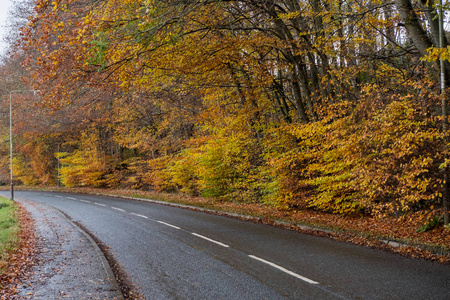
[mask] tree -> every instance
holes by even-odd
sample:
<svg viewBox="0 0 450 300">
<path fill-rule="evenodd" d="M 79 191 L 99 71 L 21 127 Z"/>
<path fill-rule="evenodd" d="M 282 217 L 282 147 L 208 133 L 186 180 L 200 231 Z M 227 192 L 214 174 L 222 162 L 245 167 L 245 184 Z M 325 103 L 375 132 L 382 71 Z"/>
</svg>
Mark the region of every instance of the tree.
<svg viewBox="0 0 450 300">
<path fill-rule="evenodd" d="M 44 143 L 65 163 L 63 175 L 69 185 L 128 186 L 207 195 L 233 201 L 259 201 L 284 208 L 311 208 L 340 213 L 402 214 L 416 210 L 433 211 L 442 188 L 437 173 L 442 157 L 438 149 L 444 142 L 436 130 L 436 65 L 422 60 L 429 46 L 435 45 L 435 8 L 425 1 L 290 1 L 252 1 L 127 1 L 122 0 L 94 1 L 37 1 L 31 22 L 23 31 L 22 48 L 34 87 L 43 91 L 42 107 L 54 109 L 34 134 L 24 135 L 23 150 L 26 168 L 33 168 L 32 152 L 44 154 Z M 53 127 L 50 134 L 44 134 L 44 125 Z M 428 36 L 420 41 L 421 33 Z"/>
</svg>

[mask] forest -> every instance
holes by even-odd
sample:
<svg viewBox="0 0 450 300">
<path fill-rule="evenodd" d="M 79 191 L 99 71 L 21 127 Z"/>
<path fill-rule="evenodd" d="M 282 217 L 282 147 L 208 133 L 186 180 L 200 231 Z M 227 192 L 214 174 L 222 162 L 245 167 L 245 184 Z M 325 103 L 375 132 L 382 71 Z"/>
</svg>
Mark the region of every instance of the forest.
<svg viewBox="0 0 450 300">
<path fill-rule="evenodd" d="M 12 98 L 15 185 L 120 188 L 178 193 L 237 203 L 259 203 L 282 210 L 313 210 L 331 213 L 370 216 L 425 216 L 448 224 L 448 120 L 446 87 L 450 85 L 450 55 L 448 35 L 448 4 L 424 0 L 104 0 L 23 0 L 18 2 L 11 21 L 10 47 L 0 64 L 1 123 L 0 130 L 0 182 L 9 186 L 9 102 Z"/>
</svg>

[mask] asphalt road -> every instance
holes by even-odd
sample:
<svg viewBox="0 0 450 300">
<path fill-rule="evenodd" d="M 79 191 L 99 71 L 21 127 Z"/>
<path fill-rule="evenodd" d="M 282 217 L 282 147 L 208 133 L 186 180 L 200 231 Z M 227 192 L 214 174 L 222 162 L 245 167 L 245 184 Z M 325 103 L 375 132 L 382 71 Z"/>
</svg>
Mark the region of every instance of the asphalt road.
<svg viewBox="0 0 450 300">
<path fill-rule="evenodd" d="M 437 263 L 405 258 L 380 251 L 271 227 L 179 208 L 145 202 L 106 197 L 46 192 L 15 192 L 16 199 L 26 199 L 52 206 L 62 211 L 75 221 L 80 223 L 108 247 L 110 252 L 124 269 L 146 299 L 446 299 L 450 299 L 450 267 Z M 2 192 L 1 195 L 8 197 L 9 192 Z"/>
</svg>

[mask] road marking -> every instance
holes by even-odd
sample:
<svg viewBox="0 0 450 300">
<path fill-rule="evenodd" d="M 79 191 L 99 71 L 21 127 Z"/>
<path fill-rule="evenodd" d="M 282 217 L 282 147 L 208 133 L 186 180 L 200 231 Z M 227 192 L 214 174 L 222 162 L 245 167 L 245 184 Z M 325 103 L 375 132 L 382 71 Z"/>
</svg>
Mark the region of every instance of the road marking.
<svg viewBox="0 0 450 300">
<path fill-rule="evenodd" d="M 140 214 L 134 213 L 130 213 L 130 214 L 143 218 L 148 219 L 148 217 Z"/>
<path fill-rule="evenodd" d="M 181 228 L 171 224 L 161 221 L 157 221 L 157 222 L 176 229 L 181 229 Z"/>
<path fill-rule="evenodd" d="M 94 202 L 95 205 L 106 207 L 106 205 L 101 203 Z"/>
<path fill-rule="evenodd" d="M 319 283 L 303 276 L 302 276 L 276 264 L 263 259 L 256 256 L 250 255 L 249 256 L 249 257 L 262 262 L 280 270 L 290 275 L 302 280 L 311 284 L 319 284 Z"/>
<path fill-rule="evenodd" d="M 71 197 L 65 197 L 68 199 L 74 200 L 78 200 L 78 199 Z"/>
<path fill-rule="evenodd" d="M 78 200 L 85 203 L 91 203 L 91 201 L 85 200 Z"/>
<path fill-rule="evenodd" d="M 59 195 L 55 195 L 55 197 L 61 198 L 65 198 L 64 197 Z"/>
<path fill-rule="evenodd" d="M 209 238 L 199 234 L 195 233 L 190 233 L 193 235 L 201 238 L 214 243 L 219 245 L 223 247 L 229 247 L 229 246 L 225 244 L 215 240 Z"/>
<path fill-rule="evenodd" d="M 112 209 L 120 211 L 125 212 L 125 210 L 120 208 L 115 207 L 111 207 Z"/>
</svg>

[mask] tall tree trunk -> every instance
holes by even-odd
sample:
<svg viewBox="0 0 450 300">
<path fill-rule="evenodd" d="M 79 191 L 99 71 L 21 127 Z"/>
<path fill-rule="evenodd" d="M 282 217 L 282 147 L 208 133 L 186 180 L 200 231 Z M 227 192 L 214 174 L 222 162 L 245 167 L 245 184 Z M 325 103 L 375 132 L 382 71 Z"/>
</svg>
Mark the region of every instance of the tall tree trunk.
<svg viewBox="0 0 450 300">
<path fill-rule="evenodd" d="M 429 26 L 431 34 L 431 39 L 433 44 L 437 46 L 440 45 L 439 21 L 438 17 L 437 12 L 434 6 L 434 1 L 426 0 L 420 0 L 419 3 L 426 16 L 429 23 Z M 447 40 L 445 36 L 445 34 L 443 37 L 444 45 L 447 45 Z"/>
<path fill-rule="evenodd" d="M 430 38 L 422 26 L 418 17 L 414 9 L 410 0 L 394 0 L 398 10 L 400 16 L 414 44 L 419 51 L 421 55 L 425 55 L 427 49 L 433 46 L 433 44 Z"/>
<path fill-rule="evenodd" d="M 427 55 L 427 50 L 431 47 L 440 47 L 438 33 L 436 37 L 436 31 L 439 30 L 435 20 L 436 12 L 431 6 L 430 4 L 422 4 L 426 9 L 427 23 L 432 25 L 430 30 L 433 36 L 433 38 L 429 36 L 423 27 L 413 6 L 411 0 L 394 0 L 397 7 L 397 9 L 406 29 L 414 44 L 422 56 Z M 450 86 L 450 63 L 447 61 L 443 61 L 443 66 L 445 74 L 446 86 Z M 444 36 L 444 49 L 448 44 L 446 39 Z"/>
</svg>

